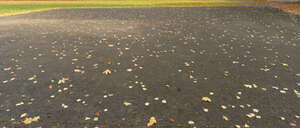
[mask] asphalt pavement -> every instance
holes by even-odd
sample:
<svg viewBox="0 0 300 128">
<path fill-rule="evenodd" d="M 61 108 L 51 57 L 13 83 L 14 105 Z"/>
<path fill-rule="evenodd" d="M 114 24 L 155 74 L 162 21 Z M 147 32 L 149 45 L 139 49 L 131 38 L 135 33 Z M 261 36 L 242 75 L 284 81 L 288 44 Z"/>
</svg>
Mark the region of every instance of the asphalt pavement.
<svg viewBox="0 0 300 128">
<path fill-rule="evenodd" d="M 8 128 L 15 127 L 69 128 L 85 127 L 114 128 L 121 127 L 128 128 L 161 127 L 172 128 L 179 127 L 216 128 L 242 128 L 246 127 L 259 128 L 293 128 L 300 127 L 300 35 L 300 16 L 286 14 L 279 10 L 266 7 L 174 7 L 170 8 L 115 8 L 71 9 L 54 10 L 4 17 L 0 17 L 0 126 Z"/>
</svg>

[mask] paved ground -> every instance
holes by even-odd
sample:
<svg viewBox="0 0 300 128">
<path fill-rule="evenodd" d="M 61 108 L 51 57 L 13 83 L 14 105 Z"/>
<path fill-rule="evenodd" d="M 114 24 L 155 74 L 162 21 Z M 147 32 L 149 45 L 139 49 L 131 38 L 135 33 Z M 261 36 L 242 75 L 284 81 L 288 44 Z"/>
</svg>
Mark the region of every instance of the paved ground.
<svg viewBox="0 0 300 128">
<path fill-rule="evenodd" d="M 300 17 L 286 14 L 278 10 L 261 7 L 203 7 L 199 8 L 146 8 L 124 9 L 81 9 L 55 10 L 0 18 L 0 82 L 0 125 L 8 127 L 64 127 L 68 128 L 79 127 L 144 127 L 148 125 L 154 127 L 196 127 L 200 128 L 211 127 L 235 127 L 276 128 L 299 127 L 300 105 L 299 99 L 300 95 Z"/>
</svg>

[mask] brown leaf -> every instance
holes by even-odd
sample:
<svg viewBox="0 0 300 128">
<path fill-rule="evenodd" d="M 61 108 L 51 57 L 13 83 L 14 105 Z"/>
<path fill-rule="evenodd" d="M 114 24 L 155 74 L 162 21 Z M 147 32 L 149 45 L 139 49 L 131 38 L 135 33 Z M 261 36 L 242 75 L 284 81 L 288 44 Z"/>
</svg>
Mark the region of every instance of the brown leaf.
<svg viewBox="0 0 300 128">
<path fill-rule="evenodd" d="M 100 112 L 95 112 L 95 116 L 100 116 Z"/>
<path fill-rule="evenodd" d="M 171 122 L 175 122 L 175 119 L 171 118 L 169 118 L 170 123 Z"/>
</svg>

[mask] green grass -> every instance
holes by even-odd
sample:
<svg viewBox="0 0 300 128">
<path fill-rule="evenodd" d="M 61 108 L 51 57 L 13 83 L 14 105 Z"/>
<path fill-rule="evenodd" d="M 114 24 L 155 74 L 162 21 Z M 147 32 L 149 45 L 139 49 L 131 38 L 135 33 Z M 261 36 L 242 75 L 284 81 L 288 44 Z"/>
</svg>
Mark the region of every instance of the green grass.
<svg viewBox="0 0 300 128">
<path fill-rule="evenodd" d="M 107 7 L 160 7 L 181 6 L 225 6 L 244 5 L 248 5 L 255 2 L 251 1 L 250 1 L 246 4 L 240 1 L 224 0 L 201 1 L 189 0 L 104 0 L 100 1 L 0 1 L 0 15 L 6 15 L 15 14 L 34 11 L 41 10 L 53 9 L 62 8 L 86 8 Z"/>
</svg>

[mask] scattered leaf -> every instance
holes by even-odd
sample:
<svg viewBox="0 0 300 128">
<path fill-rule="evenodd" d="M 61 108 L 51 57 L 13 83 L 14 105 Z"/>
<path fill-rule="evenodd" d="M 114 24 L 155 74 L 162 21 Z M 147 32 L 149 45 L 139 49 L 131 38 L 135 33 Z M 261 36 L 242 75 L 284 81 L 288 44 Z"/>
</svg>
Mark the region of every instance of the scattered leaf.
<svg viewBox="0 0 300 128">
<path fill-rule="evenodd" d="M 208 97 L 202 97 L 202 99 L 201 100 L 205 102 L 212 102 L 212 100 Z"/>
<path fill-rule="evenodd" d="M 102 72 L 102 74 L 107 75 L 111 74 L 112 73 L 111 70 L 107 69 L 106 70 Z"/>
<path fill-rule="evenodd" d="M 284 63 L 281 63 L 282 66 L 288 67 L 288 64 Z"/>
<path fill-rule="evenodd" d="M 127 107 L 128 106 L 132 105 L 132 104 L 128 102 L 124 102 L 123 104 Z"/>
<path fill-rule="evenodd" d="M 25 124 L 30 124 L 30 123 L 38 121 L 40 118 L 40 116 L 37 116 L 33 118 L 27 118 L 22 122 Z"/>
<path fill-rule="evenodd" d="M 151 117 L 148 123 L 147 124 L 148 127 L 152 126 L 158 122 L 156 121 L 155 117 Z"/>
<path fill-rule="evenodd" d="M 189 125 L 194 125 L 195 123 L 195 122 L 191 120 L 189 121 L 188 122 Z"/>
</svg>

